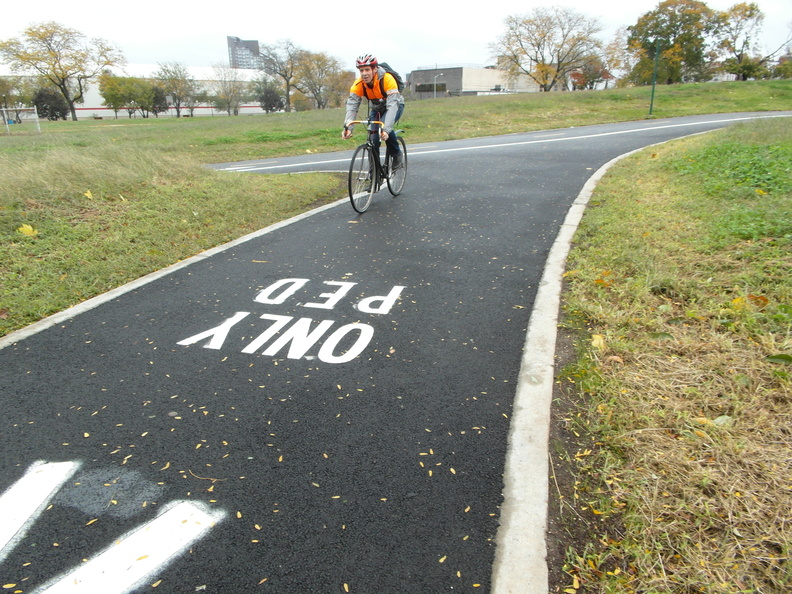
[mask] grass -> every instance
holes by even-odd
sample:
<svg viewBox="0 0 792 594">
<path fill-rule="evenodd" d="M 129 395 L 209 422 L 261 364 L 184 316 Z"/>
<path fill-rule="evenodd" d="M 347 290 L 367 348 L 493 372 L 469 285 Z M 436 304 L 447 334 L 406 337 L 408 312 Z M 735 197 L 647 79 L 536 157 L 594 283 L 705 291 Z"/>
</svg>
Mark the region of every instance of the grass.
<svg viewBox="0 0 792 594">
<path fill-rule="evenodd" d="M 221 175 L 192 161 L 99 136 L 89 148 L 54 143 L 51 148 L 23 161 L 0 155 L 2 186 L 0 227 L 0 335 L 22 327 L 131 280 L 222 243 L 300 213 L 343 195 L 341 177 L 324 175 L 260 176 Z"/>
<path fill-rule="evenodd" d="M 576 433 L 590 436 L 590 453 L 575 464 L 579 482 L 573 495 L 597 536 L 584 547 L 570 547 L 567 566 L 570 583 L 587 592 L 787 592 L 792 581 L 790 509 L 792 505 L 792 385 L 790 381 L 792 341 L 792 121 L 749 124 L 648 149 L 616 166 L 599 186 L 570 253 L 564 322 L 578 337 L 579 359 L 565 370 L 562 380 L 584 396 L 573 419 Z"/>
<path fill-rule="evenodd" d="M 584 444 L 578 452 L 555 450 L 573 473 L 568 492 L 560 493 L 573 521 L 586 523 L 577 539 L 568 541 L 566 572 L 556 585 L 566 592 L 785 592 L 792 579 L 789 561 L 792 496 L 790 382 L 792 307 L 790 280 L 792 133 L 788 122 L 749 125 L 648 149 L 611 170 L 591 200 L 570 258 L 564 315 L 566 330 L 577 339 L 578 351 L 558 379 L 577 403 L 565 420 L 566 431 Z M 43 134 L 0 138 L 0 336 L 159 268 L 344 195 L 343 180 L 334 175 L 246 176 L 208 170 L 203 164 L 350 148 L 339 139 L 342 112 L 331 110 L 255 117 L 129 120 L 42 123 Z M 649 88 L 576 93 L 456 98 L 409 103 L 403 123 L 412 143 L 648 118 Z M 792 80 L 658 87 L 654 118 L 706 113 L 788 109 L 792 102 Z"/>
</svg>

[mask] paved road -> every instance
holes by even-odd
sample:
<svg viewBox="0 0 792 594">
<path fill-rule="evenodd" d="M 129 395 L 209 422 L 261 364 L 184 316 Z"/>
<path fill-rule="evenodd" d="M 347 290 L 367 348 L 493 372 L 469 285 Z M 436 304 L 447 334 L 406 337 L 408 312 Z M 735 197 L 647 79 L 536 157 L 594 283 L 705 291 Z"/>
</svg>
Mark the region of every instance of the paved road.
<svg viewBox="0 0 792 594">
<path fill-rule="evenodd" d="M 546 260 L 567 212 L 589 176 L 614 157 L 645 145 L 722 126 L 741 117 L 721 115 L 562 130 L 411 147 L 409 184 L 396 200 L 381 191 L 368 212 L 359 217 L 344 202 L 269 229 L 134 284 L 0 342 L 3 453 L 0 466 L 0 582 L 23 592 L 141 592 L 155 585 L 164 592 L 474 592 L 491 590 L 496 538 L 515 555 L 500 558 L 496 591 L 541 591 L 546 588 L 541 536 L 547 478 L 544 467 L 507 479 L 507 504 L 535 486 L 535 501 L 512 506 L 503 523 L 517 525 L 526 506 L 538 539 L 498 535 L 504 496 L 504 467 L 513 410 L 531 409 L 531 402 L 514 403 L 535 353 L 522 351 L 528 326 L 551 320 L 530 319 Z M 250 172 L 345 169 L 346 154 L 216 166 Z M 546 428 L 539 423 L 512 435 L 512 442 L 544 447 Z M 511 468 L 518 467 L 523 449 L 512 450 Z"/>
</svg>

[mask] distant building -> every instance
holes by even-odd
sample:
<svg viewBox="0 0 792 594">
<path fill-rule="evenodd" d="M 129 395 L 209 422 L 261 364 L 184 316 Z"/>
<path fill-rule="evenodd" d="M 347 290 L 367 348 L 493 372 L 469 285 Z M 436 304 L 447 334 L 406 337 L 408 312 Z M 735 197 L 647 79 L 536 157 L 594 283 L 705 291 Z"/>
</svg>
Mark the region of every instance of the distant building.
<svg viewBox="0 0 792 594">
<path fill-rule="evenodd" d="M 409 89 L 414 97 L 420 99 L 449 96 L 476 95 L 485 95 L 507 93 L 537 92 L 540 90 L 537 84 L 526 75 L 521 75 L 514 80 L 510 80 L 506 71 L 491 67 L 486 67 L 471 65 L 452 65 L 420 68 L 409 73 L 407 83 Z"/>
<path fill-rule="evenodd" d="M 227 41 L 230 67 L 237 69 L 261 69 L 263 60 L 260 54 L 259 43 L 257 40 L 243 40 L 238 37 L 228 36 Z"/>
</svg>

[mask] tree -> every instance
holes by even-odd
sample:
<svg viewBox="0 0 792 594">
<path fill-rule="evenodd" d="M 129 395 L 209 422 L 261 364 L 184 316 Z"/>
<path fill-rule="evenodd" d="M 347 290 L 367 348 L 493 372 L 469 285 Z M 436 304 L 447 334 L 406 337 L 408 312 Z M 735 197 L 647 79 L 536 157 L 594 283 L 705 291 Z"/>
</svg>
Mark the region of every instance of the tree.
<svg viewBox="0 0 792 594">
<path fill-rule="evenodd" d="M 638 84 L 650 84 L 653 75 L 655 56 L 659 44 L 658 80 L 670 84 L 691 80 L 697 81 L 706 80 L 711 76 L 709 69 L 712 56 L 709 51 L 708 42 L 709 35 L 716 26 L 716 15 L 705 3 L 698 0 L 663 0 L 656 9 L 641 16 L 635 25 L 628 27 L 628 44 L 639 58 L 630 75 L 631 80 Z"/>
<path fill-rule="evenodd" d="M 156 82 L 151 80 L 147 82 L 152 85 L 153 93 L 153 98 L 151 106 L 151 111 L 157 118 L 160 113 L 166 113 L 170 107 L 166 93 L 163 87 Z"/>
<path fill-rule="evenodd" d="M 30 106 L 34 104 L 34 97 L 37 90 L 43 82 L 37 77 L 15 76 L 10 77 L 0 77 L 0 102 L 2 107 L 6 109 L 8 113 L 14 113 L 14 121 L 21 122 L 21 116 L 22 108 Z"/>
<path fill-rule="evenodd" d="M 723 65 L 725 71 L 735 75 L 737 79 L 742 81 L 767 75 L 769 71 L 768 65 L 775 55 L 783 49 L 792 39 L 790 37 L 773 52 L 763 56 L 760 52 L 757 38 L 761 31 L 765 16 L 756 3 L 738 3 L 726 10 L 716 14 L 716 28 L 715 33 L 718 48 L 725 57 Z"/>
<path fill-rule="evenodd" d="M 570 78 L 573 84 L 573 90 L 592 90 L 596 88 L 598 84 L 612 80 L 614 78 L 599 56 L 592 56 L 581 68 L 570 73 Z"/>
<path fill-rule="evenodd" d="M 630 52 L 627 40 L 628 37 L 627 26 L 617 28 L 612 41 L 605 46 L 603 53 L 603 59 L 608 72 L 615 78 L 619 79 L 623 76 L 631 71 L 634 65 L 632 52 Z M 606 79 L 606 88 L 609 83 Z"/>
<path fill-rule="evenodd" d="M 333 91 L 332 85 L 336 77 L 343 70 L 340 61 L 324 53 L 304 52 L 300 57 L 296 70 L 299 90 L 313 99 L 317 109 L 324 109 L 328 107 L 332 97 Z"/>
<path fill-rule="evenodd" d="M 343 107 L 350 93 L 350 89 L 358 74 L 349 70 L 341 70 L 332 76 L 328 84 L 329 94 L 329 107 L 334 108 Z"/>
<path fill-rule="evenodd" d="M 788 51 L 785 55 L 780 58 L 777 65 L 773 68 L 772 73 L 773 78 L 786 79 L 792 79 L 792 52 Z"/>
<path fill-rule="evenodd" d="M 156 80 L 134 77 L 118 77 L 106 70 L 99 78 L 100 92 L 104 101 L 104 105 L 113 110 L 117 114 L 121 109 L 126 110 L 131 119 L 137 111 L 144 118 L 148 118 L 151 113 L 157 114 L 168 111 L 168 105 L 164 89 L 158 85 Z"/>
<path fill-rule="evenodd" d="M 114 111 L 117 120 L 119 110 L 125 109 L 128 99 L 128 94 L 125 86 L 128 79 L 125 77 L 118 77 L 114 75 L 108 69 L 99 76 L 99 92 L 103 99 L 103 105 Z"/>
<path fill-rule="evenodd" d="M 210 102 L 208 91 L 202 88 L 196 87 L 196 93 L 185 98 L 184 108 L 189 112 L 189 117 L 194 117 L 195 109 L 201 104 L 206 104 Z"/>
<path fill-rule="evenodd" d="M 65 100 L 58 90 L 48 85 L 37 90 L 33 98 L 33 102 L 40 117 L 53 121 L 61 119 L 66 120 L 69 114 L 69 108 Z"/>
<path fill-rule="evenodd" d="M 183 105 L 190 101 L 190 97 L 195 95 L 199 91 L 198 85 L 184 64 L 176 62 L 159 64 L 159 69 L 154 75 L 168 98 L 168 103 L 176 109 L 176 118 L 181 117 L 181 110 Z"/>
<path fill-rule="evenodd" d="M 547 8 L 539 7 L 526 14 L 506 17 L 506 32 L 491 47 L 503 67 L 515 78 L 521 74 L 525 74 L 535 81 L 543 91 L 551 91 L 558 83 L 565 84 L 570 73 L 583 67 L 599 49 L 600 43 L 594 36 L 602 30 L 597 20 L 569 8 L 559 7 Z"/>
<path fill-rule="evenodd" d="M 215 79 L 210 82 L 211 87 L 214 92 L 214 101 L 215 107 L 219 110 L 225 111 L 230 115 L 238 115 L 241 104 L 249 95 L 249 84 L 238 69 L 234 69 L 226 64 L 216 64 L 213 66 Z"/>
<path fill-rule="evenodd" d="M 18 76 L 11 76 L 7 77 L 0 77 L 0 100 L 2 103 L 1 107 L 8 109 L 15 106 L 26 106 L 30 105 L 36 90 L 41 84 L 39 80 L 34 78 Z"/>
<path fill-rule="evenodd" d="M 22 38 L 0 42 L 0 53 L 10 65 L 13 71 L 38 73 L 59 90 L 67 104 L 73 121 L 77 120 L 75 104 L 81 103 L 91 80 L 98 76 L 105 68 L 124 64 L 125 60 L 120 50 L 98 37 L 87 42 L 84 34 L 53 22 L 29 26 L 24 32 Z"/>
<path fill-rule="evenodd" d="M 284 109 L 284 102 L 277 85 L 264 73 L 252 82 L 252 91 L 255 98 L 263 110 L 267 113 L 273 113 Z"/>
<path fill-rule="evenodd" d="M 263 70 L 271 76 L 280 78 L 284 85 L 284 91 L 285 111 L 291 111 L 291 96 L 293 88 L 297 88 L 296 81 L 298 67 L 306 54 L 305 50 L 300 49 L 289 40 L 281 40 L 275 44 L 269 45 L 262 45 L 260 52 L 264 65 Z"/>
<path fill-rule="evenodd" d="M 740 3 L 732 6 L 728 10 L 716 13 L 716 36 L 718 40 L 717 47 L 725 54 L 724 69 L 728 72 L 737 76 L 738 80 L 747 80 L 756 76 L 761 68 L 762 61 L 757 58 L 757 37 L 761 30 L 764 15 L 756 3 Z"/>
</svg>

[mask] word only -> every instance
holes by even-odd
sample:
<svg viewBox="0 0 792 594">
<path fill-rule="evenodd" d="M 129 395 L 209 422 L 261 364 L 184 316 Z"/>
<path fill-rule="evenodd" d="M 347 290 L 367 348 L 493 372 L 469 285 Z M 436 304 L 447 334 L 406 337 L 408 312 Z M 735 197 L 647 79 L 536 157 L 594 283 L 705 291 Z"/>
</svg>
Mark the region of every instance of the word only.
<svg viewBox="0 0 792 594">
<path fill-rule="evenodd" d="M 302 317 L 296 320 L 293 316 L 270 314 L 261 314 L 260 319 L 270 322 L 267 328 L 242 349 L 243 353 L 260 353 L 266 356 L 277 356 L 284 350 L 286 358 L 297 359 L 305 357 L 314 346 L 321 342 L 317 355 L 318 359 L 326 363 L 339 364 L 351 361 L 365 350 L 374 335 L 374 329 L 371 325 L 359 322 L 342 325 L 329 332 L 336 322 L 332 320 L 321 320 L 316 324 L 312 318 Z M 221 349 L 233 327 L 252 314 L 241 310 L 217 326 L 176 343 L 185 346 L 205 341 L 204 348 Z M 308 283 L 310 279 L 291 278 L 279 280 L 258 293 L 253 301 L 267 305 L 280 305 L 285 303 Z M 330 310 L 334 309 L 357 283 L 338 281 L 322 281 L 325 286 L 336 287 L 333 291 L 321 293 L 317 296 L 316 301 L 297 304 L 303 307 Z M 361 312 L 378 315 L 388 314 L 400 295 L 405 286 L 394 286 L 387 295 L 369 296 L 352 305 Z"/>
</svg>

